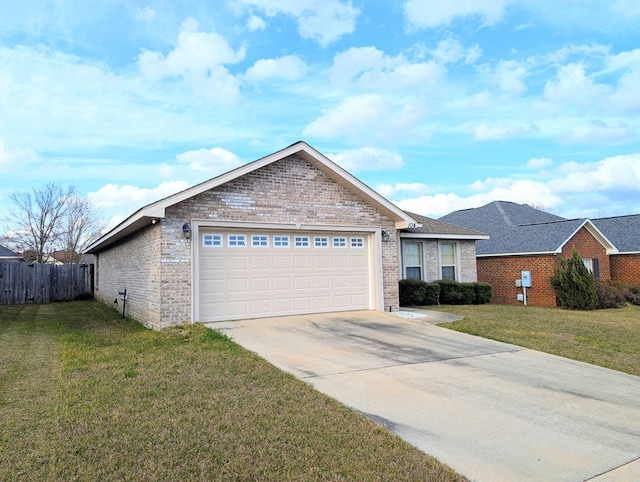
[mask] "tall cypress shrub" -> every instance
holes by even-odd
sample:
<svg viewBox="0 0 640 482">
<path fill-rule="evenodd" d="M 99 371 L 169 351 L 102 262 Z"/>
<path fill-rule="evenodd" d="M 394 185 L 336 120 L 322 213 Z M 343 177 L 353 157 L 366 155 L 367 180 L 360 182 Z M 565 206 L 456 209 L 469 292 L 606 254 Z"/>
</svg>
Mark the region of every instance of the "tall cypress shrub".
<svg viewBox="0 0 640 482">
<path fill-rule="evenodd" d="M 587 269 L 575 247 L 570 258 L 561 258 L 559 265 L 550 279 L 561 307 L 570 309 L 591 310 L 596 309 L 598 302 L 597 293 L 594 279 Z"/>
</svg>

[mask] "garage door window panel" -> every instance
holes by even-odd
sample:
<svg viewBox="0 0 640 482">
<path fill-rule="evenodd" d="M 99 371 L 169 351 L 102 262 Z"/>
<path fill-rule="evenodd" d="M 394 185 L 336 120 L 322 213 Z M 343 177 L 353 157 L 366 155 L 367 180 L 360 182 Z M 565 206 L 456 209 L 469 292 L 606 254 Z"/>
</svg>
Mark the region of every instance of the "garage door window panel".
<svg viewBox="0 0 640 482">
<path fill-rule="evenodd" d="M 269 236 L 265 235 L 252 235 L 252 240 L 251 245 L 252 247 L 265 248 L 269 247 Z"/>
<path fill-rule="evenodd" d="M 333 247 L 336 248 L 346 248 L 347 244 L 346 237 L 333 237 Z"/>
<path fill-rule="evenodd" d="M 327 248 L 328 246 L 328 237 L 320 236 L 316 236 L 314 239 L 314 246 L 318 248 Z"/>
<path fill-rule="evenodd" d="M 274 236 L 273 239 L 273 243 L 274 247 L 279 248 L 288 248 L 290 245 L 290 240 L 289 236 Z"/>
<path fill-rule="evenodd" d="M 202 246 L 206 248 L 223 247 L 223 238 L 222 234 L 203 234 L 202 239 Z"/>
<path fill-rule="evenodd" d="M 246 247 L 246 235 L 244 234 L 229 234 L 227 240 L 228 238 L 228 246 L 231 247 Z"/>
</svg>

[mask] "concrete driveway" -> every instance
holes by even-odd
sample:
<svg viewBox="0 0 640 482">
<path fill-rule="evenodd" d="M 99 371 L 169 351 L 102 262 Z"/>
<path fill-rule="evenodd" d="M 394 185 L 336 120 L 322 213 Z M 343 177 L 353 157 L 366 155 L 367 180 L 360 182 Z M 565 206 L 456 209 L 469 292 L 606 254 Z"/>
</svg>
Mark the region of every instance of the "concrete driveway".
<svg viewBox="0 0 640 482">
<path fill-rule="evenodd" d="M 405 319 L 391 314 L 367 311 L 316 315 L 309 315 L 209 324 L 211 328 L 224 332 L 238 343 L 346 405 L 364 414 L 425 452 L 434 456 L 472 480 L 485 481 L 625 481 L 640 480 L 640 378 L 614 371 L 510 345 L 455 332 L 434 325 L 442 315 L 431 311 L 425 318 Z"/>
</svg>

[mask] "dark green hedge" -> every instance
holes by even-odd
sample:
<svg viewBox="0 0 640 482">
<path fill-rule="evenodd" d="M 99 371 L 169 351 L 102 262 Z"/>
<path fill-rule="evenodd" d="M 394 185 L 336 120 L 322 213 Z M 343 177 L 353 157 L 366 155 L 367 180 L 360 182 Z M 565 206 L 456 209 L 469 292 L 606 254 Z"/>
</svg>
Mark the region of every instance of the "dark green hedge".
<svg viewBox="0 0 640 482">
<path fill-rule="evenodd" d="M 400 301 L 401 306 L 412 306 L 446 304 L 483 304 L 491 302 L 492 290 L 491 285 L 484 283 L 463 283 L 447 280 L 440 280 L 428 283 L 420 280 L 409 279 L 399 281 Z"/>
</svg>

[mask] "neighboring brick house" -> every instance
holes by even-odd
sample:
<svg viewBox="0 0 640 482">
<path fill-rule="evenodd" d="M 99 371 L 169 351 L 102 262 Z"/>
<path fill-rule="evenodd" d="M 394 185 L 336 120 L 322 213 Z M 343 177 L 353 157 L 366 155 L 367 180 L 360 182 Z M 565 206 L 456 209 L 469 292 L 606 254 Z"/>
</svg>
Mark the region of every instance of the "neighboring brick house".
<svg viewBox="0 0 640 482">
<path fill-rule="evenodd" d="M 388 201 L 304 142 L 298 142 L 282 150 L 181 192 L 143 207 L 89 247 L 87 253 L 95 255 L 95 297 L 108 305 L 118 301 L 120 291 L 127 290 L 127 314 L 149 327 L 158 328 L 194 321 L 204 322 L 333 311 L 398 309 L 398 281 L 406 271 L 400 262 L 403 230 L 421 227 L 421 222 Z M 465 235 L 444 232 L 441 237 L 461 242 L 458 271 L 464 279 L 475 280 L 475 262 L 470 262 L 473 236 L 484 238 L 482 234 L 466 230 Z M 438 240 L 434 233 L 423 233 L 424 246 Z M 448 226 L 433 220 L 433 225 Z"/>
<path fill-rule="evenodd" d="M 524 205 L 502 201 L 496 201 L 481 207 L 457 211 L 444 216 L 440 220 L 487 232 L 491 239 L 477 241 L 477 266 L 478 280 L 490 283 L 493 287 L 492 303 L 513 304 L 519 303 L 518 296 L 523 294 L 523 288 L 515 286 L 523 271 L 531 271 L 532 286 L 527 289 L 527 304 L 543 306 L 556 306 L 556 297 L 549 280 L 561 257 L 570 258 L 573 248 L 577 249 L 585 264 L 596 279 L 635 283 L 640 283 L 640 215 L 592 219 L 567 219 Z"/>
</svg>

